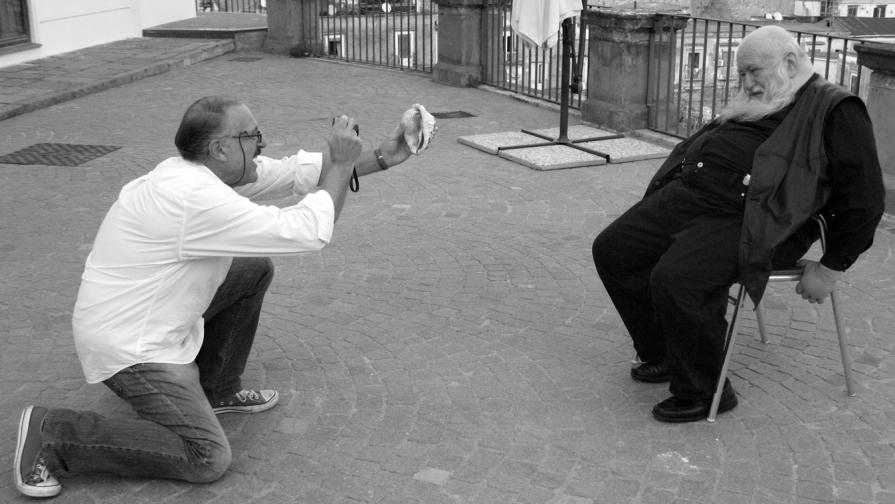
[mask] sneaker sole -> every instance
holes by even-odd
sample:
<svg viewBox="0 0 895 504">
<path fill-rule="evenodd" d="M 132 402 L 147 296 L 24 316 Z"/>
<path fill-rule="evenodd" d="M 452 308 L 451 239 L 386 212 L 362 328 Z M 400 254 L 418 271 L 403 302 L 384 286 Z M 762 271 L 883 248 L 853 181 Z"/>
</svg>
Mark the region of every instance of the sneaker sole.
<svg viewBox="0 0 895 504">
<path fill-rule="evenodd" d="M 30 425 L 31 416 L 34 406 L 28 406 L 23 411 L 20 417 L 15 455 L 14 460 L 14 469 L 13 474 L 17 490 L 24 495 L 31 497 L 53 497 L 59 494 L 62 490 L 62 486 L 58 484 L 51 486 L 41 487 L 25 484 L 21 477 L 21 462 L 22 454 L 27 437 L 28 429 Z"/>
<path fill-rule="evenodd" d="M 278 392 L 276 392 L 269 401 L 263 403 L 250 406 L 228 406 L 216 408 L 213 408 L 213 412 L 217 415 L 227 413 L 240 413 L 245 414 L 262 412 L 270 409 L 274 407 L 278 404 L 279 398 Z"/>
</svg>

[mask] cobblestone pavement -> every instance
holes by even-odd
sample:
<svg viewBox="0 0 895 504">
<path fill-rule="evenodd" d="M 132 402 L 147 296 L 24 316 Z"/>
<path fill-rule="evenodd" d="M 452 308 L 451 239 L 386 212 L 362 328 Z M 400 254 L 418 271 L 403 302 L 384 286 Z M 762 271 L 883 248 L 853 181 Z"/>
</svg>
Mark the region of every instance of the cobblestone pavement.
<svg viewBox="0 0 895 504">
<path fill-rule="evenodd" d="M 318 253 L 276 259 L 277 276 L 268 296 L 245 384 L 277 388 L 283 397 L 280 406 L 263 414 L 221 416 L 234 450 L 232 469 L 219 481 L 206 485 L 87 474 L 66 479 L 58 503 L 486 503 L 592 504 L 597 503 L 895 503 L 895 382 L 893 293 L 895 220 L 887 214 L 872 249 L 847 274 L 841 290 L 859 394 L 846 398 L 830 305 L 811 306 L 781 286 L 768 293 L 769 345 L 757 342 L 754 318 L 748 316 L 731 372 L 741 405 L 716 421 L 671 426 L 651 420 L 650 407 L 667 396 L 667 386 L 636 383 L 628 377 L 631 344 L 590 263 L 590 244 L 596 233 L 638 198 L 659 160 L 545 172 L 532 170 L 457 143 L 458 136 L 558 125 L 558 113 L 485 90 L 439 86 L 426 75 L 252 53 L 250 58 L 226 55 L 0 121 L 0 156 L 40 142 L 117 146 L 121 148 L 77 167 L 0 164 L 0 279 L 0 386 L 0 503 L 28 502 L 15 491 L 11 472 L 18 414 L 28 403 L 90 409 L 118 417 L 132 413 L 105 387 L 85 385 L 71 342 L 70 316 L 84 262 L 98 224 L 122 185 L 174 153 L 173 136 L 184 108 L 200 95 L 227 93 L 246 99 L 265 133 L 269 155 L 287 155 L 298 147 L 320 150 L 331 117 L 343 112 L 357 117 L 365 142 L 378 143 L 408 106 L 418 102 L 435 112 L 466 111 L 475 117 L 439 120 L 439 132 L 430 150 L 399 167 L 361 179 L 361 192 L 351 195 L 331 246 Z"/>
<path fill-rule="evenodd" d="M 58 103 L 166 72 L 173 68 L 185 66 L 233 51 L 235 47 L 235 40 L 156 38 L 132 38 L 111 43 L 93 46 L 79 50 L 6 67 L 0 68 L 0 120 L 26 113 Z M 202 20 L 221 18 L 202 16 Z"/>
</svg>

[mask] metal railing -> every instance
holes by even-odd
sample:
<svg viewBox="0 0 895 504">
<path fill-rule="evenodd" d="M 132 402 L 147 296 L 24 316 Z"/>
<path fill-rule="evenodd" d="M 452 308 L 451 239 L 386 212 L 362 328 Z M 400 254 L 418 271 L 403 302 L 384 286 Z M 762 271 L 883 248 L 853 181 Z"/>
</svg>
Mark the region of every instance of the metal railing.
<svg viewBox="0 0 895 504">
<path fill-rule="evenodd" d="M 437 60 L 437 5 L 430 0 L 401 0 L 383 3 L 359 1 L 334 3 L 326 0 L 318 0 L 316 15 L 311 15 L 310 22 L 316 23 L 316 28 L 323 45 L 317 56 L 357 63 L 369 64 L 405 70 L 431 72 Z"/>
<path fill-rule="evenodd" d="M 251 13 L 266 14 L 267 8 L 267 0 L 196 0 L 197 12 L 219 12 L 242 13 Z"/>
<path fill-rule="evenodd" d="M 552 48 L 537 48 L 522 39 L 513 31 L 510 21 L 512 0 L 487 0 L 485 11 L 482 55 L 483 67 L 483 82 L 488 85 L 523 95 L 559 104 L 561 97 L 562 37 L 559 29 L 557 33 L 557 42 Z M 572 62 L 572 90 L 568 107 L 579 109 L 586 93 L 587 57 L 587 30 L 582 28 L 578 16 L 574 20 L 575 39 L 573 45 L 575 56 Z"/>
<path fill-rule="evenodd" d="M 689 18 L 684 28 L 676 31 L 672 27 L 676 22 L 671 17 L 657 25 L 650 44 L 649 93 L 649 128 L 679 137 L 685 137 L 717 116 L 740 89 L 740 81 L 736 66 L 736 50 L 743 37 L 761 25 L 702 18 Z M 854 45 L 863 43 L 861 39 L 805 32 L 791 31 L 810 56 L 816 72 L 832 82 L 839 84 L 865 99 L 868 92 L 869 70 L 858 65 Z"/>
<path fill-rule="evenodd" d="M 299 12 L 304 33 L 312 34 L 313 40 L 302 41 L 306 55 L 388 67 L 404 70 L 431 72 L 437 60 L 437 5 L 431 0 L 317 0 L 300 3 Z M 267 0 L 197 0 L 197 12 L 214 12 L 267 13 Z"/>
</svg>

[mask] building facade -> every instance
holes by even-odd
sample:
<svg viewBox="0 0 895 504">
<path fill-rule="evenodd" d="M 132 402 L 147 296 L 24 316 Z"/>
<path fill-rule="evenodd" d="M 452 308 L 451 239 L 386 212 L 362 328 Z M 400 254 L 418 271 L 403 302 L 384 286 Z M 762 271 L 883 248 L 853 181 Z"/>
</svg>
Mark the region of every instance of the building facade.
<svg viewBox="0 0 895 504">
<path fill-rule="evenodd" d="M 196 16 L 196 4 L 193 0 L 0 0 L 0 68 L 10 65 L 126 38 L 140 37 L 144 28 Z"/>
<path fill-rule="evenodd" d="M 873 2 L 861 2 L 845 0 L 801 0 L 794 2 L 793 14 L 797 16 L 828 17 L 832 16 L 839 17 L 863 17 L 886 18 L 895 17 L 895 0 L 881 0 Z"/>
</svg>

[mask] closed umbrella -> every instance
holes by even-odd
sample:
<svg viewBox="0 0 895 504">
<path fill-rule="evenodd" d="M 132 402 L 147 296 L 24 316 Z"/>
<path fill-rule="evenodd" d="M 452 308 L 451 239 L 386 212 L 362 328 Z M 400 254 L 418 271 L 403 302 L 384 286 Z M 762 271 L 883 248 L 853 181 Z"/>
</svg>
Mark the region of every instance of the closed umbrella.
<svg viewBox="0 0 895 504">
<path fill-rule="evenodd" d="M 527 145 L 517 145 L 501 147 L 497 150 L 514 149 L 562 144 L 603 157 L 608 161 L 609 155 L 573 144 L 588 141 L 622 137 L 618 135 L 581 139 L 574 142 L 568 139 L 568 107 L 570 83 L 570 69 L 573 56 L 574 28 L 573 18 L 580 15 L 585 0 L 513 0 L 511 15 L 511 26 L 516 34 L 529 43 L 539 48 L 551 48 L 559 41 L 557 33 L 561 25 L 563 39 L 562 60 L 560 119 L 559 137 L 555 140 L 534 132 L 523 130 L 523 132 L 549 140 L 551 142 Z"/>
<path fill-rule="evenodd" d="M 534 46 L 549 48 L 554 46 L 558 39 L 557 33 L 561 23 L 567 19 L 578 16 L 582 9 L 582 0 L 513 0 L 511 15 L 511 26 L 518 35 Z"/>
</svg>

